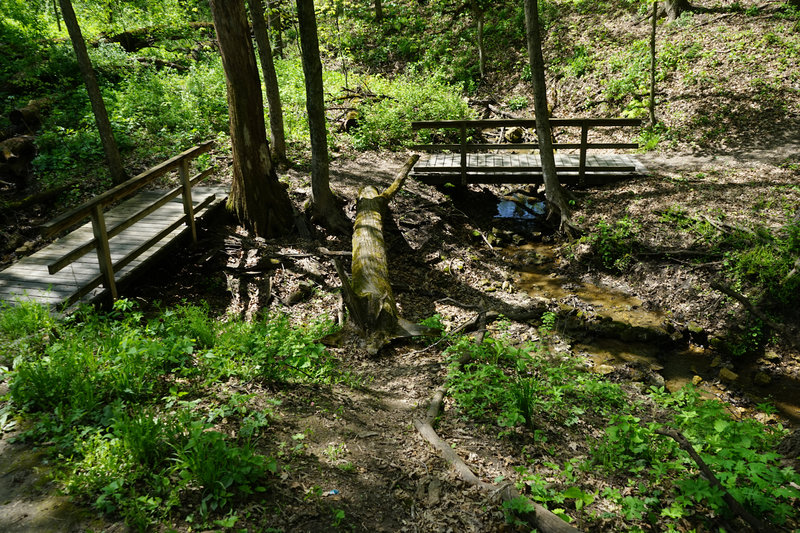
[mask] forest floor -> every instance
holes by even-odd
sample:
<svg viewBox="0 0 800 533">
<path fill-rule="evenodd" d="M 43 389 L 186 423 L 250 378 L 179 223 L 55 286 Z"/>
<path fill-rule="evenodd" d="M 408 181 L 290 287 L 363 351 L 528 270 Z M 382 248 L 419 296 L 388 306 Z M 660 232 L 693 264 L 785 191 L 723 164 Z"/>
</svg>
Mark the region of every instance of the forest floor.
<svg viewBox="0 0 800 533">
<path fill-rule="evenodd" d="M 393 285 L 402 317 L 417 322 L 438 313 L 449 331 L 471 320 L 481 308 L 510 314 L 543 305 L 561 315 L 554 331 L 543 333 L 539 321 L 490 324 L 487 329 L 521 343 L 535 340 L 624 386 L 630 401 L 649 405 L 644 390 L 651 385 L 673 388 L 692 380 L 709 396 L 723 400 L 735 415 L 796 428 L 800 423 L 800 352 L 797 347 L 800 310 L 787 310 L 783 317 L 796 343 L 774 338 L 755 351 L 737 359 L 716 350 L 710 341 L 740 330 L 748 312 L 711 287 L 723 268 L 722 261 L 660 252 L 695 249 L 698 237 L 664 222 L 671 214 L 694 219 L 709 218 L 721 227 L 781 226 L 800 203 L 800 147 L 797 92 L 771 91 L 772 78 L 795 76 L 796 69 L 767 61 L 760 54 L 732 67 L 727 34 L 713 31 L 721 18 L 743 20 L 751 34 L 743 44 L 757 43 L 764 53 L 777 49 L 772 18 L 709 12 L 697 16 L 707 31 L 678 23 L 666 29 L 671 39 L 697 51 L 690 68 L 671 74 L 664 87 L 675 151 L 639 154 L 651 174 L 580 192 L 573 220 L 588 229 L 628 217 L 643 248 L 657 253 L 639 254 L 620 274 L 603 270 L 591 259 L 588 242 L 560 242 L 537 222 L 496 219 L 498 199 L 510 190 L 499 187 L 471 187 L 468 192 L 438 190 L 410 180 L 389 206 L 387 241 Z M 344 531 L 513 531 L 493 495 L 466 485 L 414 428 L 412 420 L 423 416 L 435 388 L 443 383 L 447 370 L 443 343 L 431 346 L 422 341 L 400 341 L 371 356 L 356 336 L 347 332 L 329 346 L 359 384 L 269 386 L 231 381 L 219 383 L 214 396 L 202 399 L 209 405 L 219 405 L 234 394 L 251 394 L 271 414 L 271 437 L 260 452 L 278 458 L 279 471 L 266 498 L 246 500 L 236 507 L 237 528 L 294 532 Z M 255 239 L 224 217 L 202 231 L 200 245 L 172 255 L 125 294 L 146 309 L 207 300 L 216 316 L 259 317 L 268 311 L 285 312 L 299 325 L 322 315 L 340 315 L 339 281 L 331 261 L 318 249 L 350 250 L 348 239 L 319 232 L 312 241 Z M 48 450 L 10 441 L 21 430 L 15 427 L 0 437 L 0 531 L 125 531 L 126 527 L 69 502 L 48 479 Z M 497 439 L 497 426 L 464 421 L 448 398 L 436 430 L 484 481 L 515 480 L 530 451 L 524 438 Z M 358 188 L 369 183 L 384 189 L 408 156 L 397 153 L 342 154 L 331 166 L 331 184 L 352 219 Z M 677 333 L 678 343 L 668 348 L 604 337 L 576 316 L 612 317 L 639 326 Z M 560 116 L 618 114 L 606 105 L 599 80 L 589 96 L 574 87 L 591 86 L 591 78 L 559 77 Z M 0 267 L 42 244 L 35 239 L 36 227 L 52 214 L 38 207 L 9 221 Z M 589 442 L 578 427 L 544 426 L 553 461 L 588 455 Z M 291 170 L 284 176 L 298 205 L 311 195 L 307 173 Z M 620 523 L 611 517 L 592 525 L 591 531 L 618 531 Z M 770 396 L 780 411 L 768 416 L 753 408 Z M 619 22 L 611 18 L 600 23 L 576 22 L 598 33 Z M 275 259 L 277 267 L 268 271 L 247 271 L 261 259 Z M 181 519 L 162 530 L 190 531 L 198 528 Z M 527 95 L 527 82 L 499 91 Z M 639 38 L 647 37 L 647 23 L 633 27 Z M 615 77 L 600 70 L 592 75 L 601 80 Z M 596 438 L 603 428 L 582 428 Z M 598 501 L 596 512 L 615 511 Z M 596 490 L 608 485 L 601 479 L 593 479 Z M 768 81 L 751 80 L 751 70 Z"/>
<path fill-rule="evenodd" d="M 697 339 L 691 347 L 689 325 L 694 321 L 704 332 L 705 340 L 735 326 L 743 310 L 708 286 L 719 267 L 660 257 L 639 260 L 623 275 L 613 275 L 581 261 L 581 244 L 558 243 L 531 222 L 495 219 L 500 189 L 473 187 L 468 192 L 448 193 L 409 180 L 390 206 L 387 235 L 392 280 L 401 315 L 414 323 L 438 313 L 449 330 L 473 319 L 479 308 L 511 314 L 544 304 L 555 312 L 573 309 L 592 316 L 621 310 L 634 325 L 677 331 L 693 356 L 681 365 L 682 384 L 698 376 L 705 393 L 727 402 L 734 414 L 792 426 L 800 420 L 795 398 L 800 380 L 800 352 L 785 343 L 773 343 L 761 354 L 733 361 Z M 412 425 L 413 418 L 422 418 L 435 388 L 444 382 L 447 367 L 442 344 L 430 346 L 423 342 L 396 342 L 370 357 L 356 335 L 346 332 L 328 347 L 358 380 L 359 385 L 265 387 L 262 383 L 221 382 L 210 405 L 236 394 L 254 394 L 272 413 L 271 437 L 263 452 L 279 459 L 279 473 L 267 498 L 237 505 L 237 529 L 295 531 L 515 531 L 492 496 L 464 483 Z M 225 219 L 203 231 L 200 246 L 183 250 L 167 260 L 126 294 L 144 307 L 206 300 L 220 317 L 233 313 L 253 318 L 269 311 L 286 312 L 299 324 L 324 314 L 339 315 L 339 282 L 331 261 L 317 251 L 320 245 L 332 250 L 349 250 L 349 239 L 318 233 L 314 241 L 256 239 Z M 772 205 L 753 211 L 760 198 L 774 198 L 776 218 L 782 205 L 800 202 L 798 145 L 789 143 L 771 150 L 708 158 L 685 154 L 640 155 L 652 174 L 578 193 L 583 201 L 574 216 L 588 226 L 601 217 L 635 216 L 651 246 L 673 249 L 681 237 L 660 227 L 660 215 L 674 205 L 704 213 L 726 212 L 729 221 L 769 223 Z M 644 389 L 664 382 L 658 371 L 677 350 L 653 350 L 646 356 L 600 360 L 590 346 L 607 341 L 588 328 L 570 326 L 567 319 L 549 333 L 542 333 L 537 321 L 489 325 L 490 332 L 500 328 L 515 342 L 539 340 L 556 353 L 583 360 L 584 365 L 624 385 L 631 402 L 648 402 Z M 464 421 L 448 399 L 436 429 L 484 481 L 516 479 L 515 467 L 525 463 L 525 439 L 496 439 L 497 427 Z M 19 501 L 19 516 L 10 531 L 120 530 L 123 526 L 96 521 L 71 523 L 69 528 L 36 525 L 66 505 L 64 500 L 26 510 L 22 503 L 55 488 L 32 483 L 37 471 L 23 446 L 11 444 L 4 438 L 2 485 L 21 490 L 2 493 L 6 502 Z M 357 189 L 370 183 L 385 189 L 405 160 L 403 153 L 369 153 L 334 161 L 331 180 L 336 193 L 346 200 L 346 213 L 352 216 Z M 586 454 L 589 445 L 584 435 L 564 427 L 547 427 L 551 456 L 561 461 Z M 754 412 L 754 405 L 782 387 L 789 393 L 778 416 Z M 304 172 L 288 171 L 292 194 L 300 201 L 310 193 Z M 279 260 L 274 271 L 241 273 L 265 257 Z M 593 525 L 591 531 L 613 531 L 619 524 L 610 518 Z M 729 368 L 741 376 L 734 382 L 719 378 L 720 368 Z M 589 286 L 611 295 L 604 300 L 591 299 Z M 768 387 L 753 384 L 756 373 L 768 375 Z M 191 531 L 190 523 L 173 523 L 177 531 Z M 635 322 L 637 309 L 646 313 L 645 324 Z M 562 290 L 536 283 L 551 278 Z M 492 249 L 483 238 L 501 239 Z M 545 272 L 532 283 L 527 274 Z"/>
<path fill-rule="evenodd" d="M 608 346 L 595 332 L 563 323 L 544 336 L 537 321 L 505 324 L 505 335 L 519 343 L 540 339 L 554 352 L 582 359 L 586 366 L 626 385 L 631 401 L 648 402 L 642 393 L 649 385 L 665 383 L 656 370 L 665 365 L 668 388 L 701 378 L 703 391 L 728 403 L 733 413 L 791 425 L 800 422 L 800 407 L 796 403 L 800 369 L 800 353 L 788 343 L 776 342 L 760 354 L 735 360 L 716 352 L 706 341 L 742 320 L 741 306 L 709 288 L 720 267 L 658 257 L 638 259 L 625 275 L 612 275 L 580 260 L 581 245 L 558 243 L 531 222 L 496 219 L 500 188 L 472 187 L 467 193 L 446 193 L 410 180 L 392 203 L 386 224 L 391 276 L 401 315 L 414 323 L 438 313 L 449 330 L 471 320 L 480 308 L 513 314 L 543 303 L 554 311 L 573 308 L 589 315 L 616 314 L 633 325 L 679 331 L 691 356 L 676 368 L 667 360 L 681 350 L 651 349 L 647 355 L 600 360 L 590 345 Z M 242 384 L 220 384 L 220 396 L 230 386 L 281 400 L 273 409 L 276 420 L 273 454 L 283 453 L 284 465 L 271 507 L 281 511 L 270 520 L 262 503 L 239 514 L 243 528 L 249 523 L 295 531 L 353 530 L 362 531 L 513 531 L 490 495 L 464 483 L 415 429 L 411 419 L 422 417 L 435 388 L 444 382 L 447 365 L 441 346 L 401 341 L 370 357 L 356 335 L 345 335 L 329 347 L 361 379 L 364 386 L 298 387 L 269 391 Z M 228 224 L 206 232 L 203 245 L 162 268 L 151 283 L 137 287 L 134 294 L 145 303 L 157 299 L 166 305 L 206 298 L 217 311 L 253 316 L 268 310 L 286 312 L 299 324 L 322 314 L 337 316 L 340 306 L 337 277 L 331 261 L 316 252 L 320 244 L 332 250 L 349 250 L 349 240 L 320 234 L 316 242 L 261 241 Z M 785 205 L 800 205 L 798 145 L 796 140 L 764 150 L 706 157 L 688 154 L 641 155 L 651 174 L 580 193 L 582 201 L 574 216 L 589 228 L 599 217 L 635 216 L 653 249 L 681 247 L 680 236 L 659 227 L 661 214 L 677 204 L 692 212 L 725 212 L 733 223 L 778 221 Z M 525 443 L 496 439 L 496 427 L 463 421 L 448 400 L 437 429 L 484 481 L 515 479 L 514 467 L 523 463 Z M 370 183 L 383 190 L 406 159 L 401 153 L 362 154 L 333 162 L 331 182 L 352 218 L 358 189 Z M 552 455 L 562 460 L 586 453 L 588 444 L 580 434 L 550 427 Z M 267 257 L 280 259 L 281 267 L 271 272 L 237 278 L 234 268 Z M 779 416 L 754 412 L 754 404 L 781 390 Z M 296 201 L 309 195 L 303 172 L 288 172 Z M 530 282 L 530 274 L 537 272 L 561 285 L 562 292 Z M 719 378 L 722 367 L 739 373 L 738 383 Z M 690 338 L 690 322 L 702 327 L 704 339 Z M 592 529 L 598 531 L 615 529 L 613 519 Z M 772 198 L 772 205 L 753 210 L 761 198 Z M 607 295 L 599 301 L 587 287 L 597 287 Z M 753 384 L 757 373 L 767 374 L 769 383 Z M 483 239 L 488 235 L 500 239 L 492 250 Z"/>
</svg>

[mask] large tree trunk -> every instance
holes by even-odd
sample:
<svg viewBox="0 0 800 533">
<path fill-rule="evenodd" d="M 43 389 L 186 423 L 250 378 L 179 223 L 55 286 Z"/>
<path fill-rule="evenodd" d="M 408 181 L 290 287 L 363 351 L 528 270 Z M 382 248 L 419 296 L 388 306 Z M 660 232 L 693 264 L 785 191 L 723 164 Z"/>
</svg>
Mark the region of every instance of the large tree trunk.
<svg viewBox="0 0 800 533">
<path fill-rule="evenodd" d="M 287 232 L 293 223 L 292 207 L 287 192 L 279 182 L 271 161 L 262 111 L 263 103 L 261 88 L 244 7 L 243 0 L 211 0 L 210 4 L 215 24 L 226 80 L 233 159 L 233 180 L 228 206 L 238 217 L 241 222 L 259 236 L 275 236 Z"/>
<path fill-rule="evenodd" d="M 308 117 L 312 155 L 312 208 L 314 216 L 322 225 L 335 232 L 344 233 L 348 231 L 349 224 L 342 210 L 337 206 L 329 185 L 329 165 L 322 68 L 319 53 L 319 46 L 313 0 L 296 0 L 302 52 L 302 60 L 305 79 Z"/>
<path fill-rule="evenodd" d="M 564 192 L 558 180 L 555 163 L 553 146 L 547 101 L 544 66 L 538 17 L 538 0 L 524 0 L 527 44 L 533 85 L 536 128 L 540 153 L 546 198 L 549 210 L 559 216 L 561 221 L 560 227 L 568 231 L 573 227 L 570 218 L 570 214 Z"/>
<path fill-rule="evenodd" d="M 123 168 L 121 158 L 111 128 L 106 109 L 79 25 L 70 0 L 59 0 L 63 18 L 69 34 L 86 87 L 110 172 L 114 184 L 118 184 L 126 180 L 127 176 Z"/>
<path fill-rule="evenodd" d="M 662 11 L 667 17 L 668 21 L 673 21 L 679 17 L 683 12 L 692 10 L 692 6 L 688 0 L 664 0 L 662 6 Z"/>
<path fill-rule="evenodd" d="M 258 52 L 262 68 L 269 111 L 269 117 L 271 137 L 272 156 L 274 161 L 280 166 L 284 167 L 288 166 L 282 108 L 279 91 L 279 86 L 274 64 L 265 18 L 262 0 L 248 0 L 251 12 L 254 34 L 258 47 Z"/>
</svg>

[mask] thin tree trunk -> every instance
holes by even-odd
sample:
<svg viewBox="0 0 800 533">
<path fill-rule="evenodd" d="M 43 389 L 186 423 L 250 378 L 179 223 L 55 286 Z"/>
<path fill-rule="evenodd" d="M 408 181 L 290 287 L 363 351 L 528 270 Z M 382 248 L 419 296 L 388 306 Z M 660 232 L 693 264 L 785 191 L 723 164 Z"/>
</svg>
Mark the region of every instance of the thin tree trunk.
<svg viewBox="0 0 800 533">
<path fill-rule="evenodd" d="M 477 22 L 478 36 L 479 67 L 479 70 L 481 78 L 485 78 L 486 60 L 484 41 L 484 14 L 481 10 L 478 14 Z"/>
<path fill-rule="evenodd" d="M 58 0 L 53 0 L 53 6 L 54 16 L 57 23 L 57 29 L 59 33 L 61 30 L 61 21 L 58 6 Z"/>
<path fill-rule="evenodd" d="M 383 19 L 382 1 L 380 0 L 375 0 L 375 22 L 380 23 Z"/>
<path fill-rule="evenodd" d="M 70 37 L 84 81 L 100 136 L 104 151 L 109 167 L 113 183 L 118 184 L 126 180 L 127 176 L 124 170 L 118 148 L 114 138 L 106 109 L 78 22 L 70 0 L 59 0 L 62 15 Z"/>
<path fill-rule="evenodd" d="M 651 126 L 655 126 L 656 122 L 655 109 L 655 91 L 656 55 L 656 36 L 657 20 L 658 4 L 657 0 L 653 0 L 652 23 L 651 29 L 650 48 L 651 61 L 650 74 L 650 87 L 649 108 L 650 122 Z"/>
<path fill-rule="evenodd" d="M 271 137 L 271 151 L 273 159 L 280 167 L 288 166 L 282 108 L 279 91 L 279 86 L 274 64 L 271 47 L 266 25 L 262 0 L 248 0 L 253 22 L 253 31 L 258 47 L 258 52 L 262 68 L 268 106 Z"/>
<path fill-rule="evenodd" d="M 271 159 L 262 112 L 263 104 L 261 88 L 244 7 L 243 0 L 211 0 L 210 4 L 215 26 L 226 79 L 233 161 L 233 181 L 227 207 L 236 214 L 241 222 L 257 235 L 265 237 L 279 235 L 288 231 L 293 222 L 292 206 L 285 188 L 279 183 Z"/>
<path fill-rule="evenodd" d="M 327 140 L 327 129 L 324 100 L 324 91 L 316 21 L 313 0 L 296 0 L 303 67 L 305 78 L 308 117 L 312 155 L 312 194 L 311 198 L 313 214 L 324 226 L 333 231 L 344 233 L 349 231 L 349 224 L 342 211 L 337 207 L 329 185 L 329 162 Z"/>
<path fill-rule="evenodd" d="M 526 32 L 528 51 L 533 84 L 536 127 L 539 146 L 546 197 L 549 209 L 560 216 L 560 226 L 569 232 L 573 227 L 570 218 L 570 214 L 564 192 L 558 180 L 555 163 L 546 92 L 544 65 L 541 44 L 541 38 L 538 17 L 538 0 L 524 0 L 525 10 Z"/>
<path fill-rule="evenodd" d="M 269 16 L 268 18 L 270 27 L 275 39 L 275 44 L 274 51 L 280 59 L 284 59 L 284 47 L 282 31 L 283 27 L 282 17 L 280 11 L 280 3 L 278 0 L 273 2 L 268 2 Z"/>
</svg>

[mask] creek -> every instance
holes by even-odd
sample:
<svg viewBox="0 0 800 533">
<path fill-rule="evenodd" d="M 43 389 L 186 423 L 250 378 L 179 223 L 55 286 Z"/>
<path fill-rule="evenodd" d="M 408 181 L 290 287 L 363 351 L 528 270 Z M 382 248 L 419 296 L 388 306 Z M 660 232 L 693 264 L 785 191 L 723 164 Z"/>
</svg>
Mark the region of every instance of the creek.
<svg viewBox="0 0 800 533">
<path fill-rule="evenodd" d="M 501 253 L 516 269 L 516 287 L 532 296 L 549 299 L 561 308 L 558 331 L 570 338 L 572 352 L 587 359 L 595 372 L 663 386 L 673 392 L 693 382 L 704 395 L 722 400 L 731 405 L 731 410 L 739 414 L 762 402 L 770 402 L 784 419 L 794 425 L 800 425 L 800 398 L 797 394 L 797 383 L 787 376 L 765 374 L 757 357 L 743 357 L 729 362 L 716 350 L 694 339 L 686 324 L 675 324 L 664 310 L 650 309 L 639 299 L 616 289 L 581 280 L 568 279 L 558 274 L 558 259 L 553 245 L 539 242 L 503 246 Z M 495 220 L 506 228 L 511 221 L 518 223 L 519 234 L 538 235 L 540 230 L 538 216 L 544 213 L 544 203 L 521 203 L 504 200 L 499 203 Z"/>
</svg>

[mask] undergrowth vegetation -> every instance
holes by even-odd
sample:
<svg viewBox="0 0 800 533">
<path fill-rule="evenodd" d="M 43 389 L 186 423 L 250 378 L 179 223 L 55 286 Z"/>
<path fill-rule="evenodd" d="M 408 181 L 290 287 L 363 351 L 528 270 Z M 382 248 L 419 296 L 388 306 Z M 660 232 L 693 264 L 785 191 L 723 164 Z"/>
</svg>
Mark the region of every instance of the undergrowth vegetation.
<svg viewBox="0 0 800 533">
<path fill-rule="evenodd" d="M 733 417 L 722 403 L 703 399 L 691 385 L 673 394 L 652 386 L 646 395 L 636 394 L 583 369 L 579 360 L 555 354 L 547 346 L 549 326 L 543 327 L 541 342 L 520 346 L 504 336 L 501 326 L 499 335 L 485 337 L 480 345 L 469 338 L 460 338 L 447 350 L 452 359 L 447 384 L 462 417 L 497 429 L 498 437 L 518 448 L 526 464 L 517 468 L 519 490 L 570 522 L 577 516 L 578 527 L 601 531 L 700 531 L 714 529 L 719 519 L 731 520 L 735 517 L 724 500 L 724 490 L 754 514 L 776 525 L 797 527 L 800 507 L 799 473 L 782 465 L 774 448 L 786 432 L 782 427 Z M 670 431 L 681 432 L 719 480 L 720 487 L 701 474 L 701 466 L 665 432 Z M 516 513 L 529 510 L 523 500 L 505 504 L 509 522 L 517 522 Z M 566 443 L 561 436 L 566 426 L 572 435 L 583 435 L 583 442 Z M 457 361 L 469 360 L 462 368 Z M 769 404 L 759 407 L 771 412 Z"/>
<path fill-rule="evenodd" d="M 4 425 L 14 413 L 30 421 L 18 439 L 38 444 L 46 443 L 57 467 L 55 476 L 72 496 L 100 511 L 120 516 L 139 530 L 177 514 L 204 524 L 230 510 L 233 499 L 240 502 L 266 492 L 277 469 L 277 460 L 262 451 L 271 441 L 269 430 L 272 418 L 270 398 L 218 389 L 218 382 L 259 383 L 266 387 L 290 383 L 356 383 L 316 340 L 334 331 L 332 323 L 324 318 L 302 327 L 291 326 L 285 315 L 270 315 L 251 323 L 213 320 L 206 307 L 186 304 L 146 317 L 128 300 L 118 300 L 110 314 L 84 309 L 59 322 L 44 308 L 26 303 L 0 311 L 0 338 L 5 349 L 4 378 L 9 384 L 8 404 L 4 409 Z"/>
</svg>

